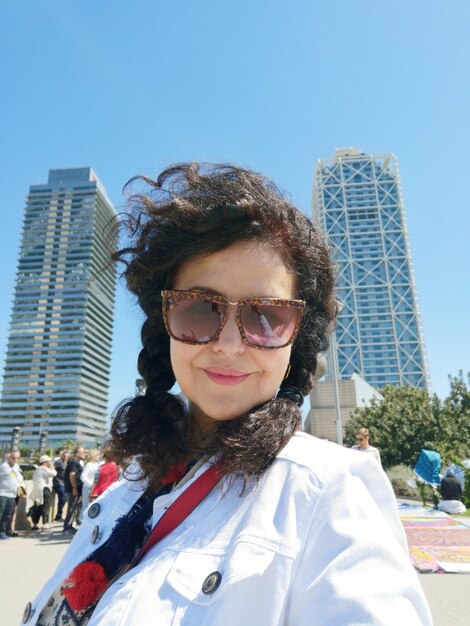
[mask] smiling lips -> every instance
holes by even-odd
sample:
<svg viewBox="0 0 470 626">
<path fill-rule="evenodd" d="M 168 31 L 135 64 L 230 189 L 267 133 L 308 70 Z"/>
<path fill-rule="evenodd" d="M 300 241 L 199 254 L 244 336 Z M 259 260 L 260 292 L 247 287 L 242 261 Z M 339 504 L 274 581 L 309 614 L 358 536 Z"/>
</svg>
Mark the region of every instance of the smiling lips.
<svg viewBox="0 0 470 626">
<path fill-rule="evenodd" d="M 217 384 L 224 385 L 232 386 L 237 385 L 245 381 L 250 375 L 250 373 L 247 374 L 234 369 L 211 368 L 202 370 L 207 374 L 208 378 Z"/>
</svg>

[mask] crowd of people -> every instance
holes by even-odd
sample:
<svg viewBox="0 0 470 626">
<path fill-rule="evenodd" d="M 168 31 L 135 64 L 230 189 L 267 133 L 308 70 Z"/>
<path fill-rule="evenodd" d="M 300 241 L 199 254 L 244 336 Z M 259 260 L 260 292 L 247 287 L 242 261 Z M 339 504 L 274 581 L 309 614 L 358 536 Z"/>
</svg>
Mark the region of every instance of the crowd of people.
<svg viewBox="0 0 470 626">
<path fill-rule="evenodd" d="M 102 451 L 95 449 L 86 450 L 80 445 L 72 451 L 58 450 L 56 457 L 52 460 L 46 453 L 40 456 L 39 463 L 32 476 L 32 487 L 29 493 L 20 464 L 20 451 L 13 451 L 8 454 L 6 459 L 0 466 L 0 540 L 19 536 L 14 529 L 14 523 L 17 505 L 20 498 L 29 497 L 30 506 L 26 515 L 31 519 L 31 531 L 47 530 L 52 519 L 57 522 L 63 522 L 63 531 L 69 533 L 75 533 L 82 520 L 82 514 L 90 502 L 97 497 L 119 477 L 119 468 L 113 460 L 109 448 Z"/>
</svg>

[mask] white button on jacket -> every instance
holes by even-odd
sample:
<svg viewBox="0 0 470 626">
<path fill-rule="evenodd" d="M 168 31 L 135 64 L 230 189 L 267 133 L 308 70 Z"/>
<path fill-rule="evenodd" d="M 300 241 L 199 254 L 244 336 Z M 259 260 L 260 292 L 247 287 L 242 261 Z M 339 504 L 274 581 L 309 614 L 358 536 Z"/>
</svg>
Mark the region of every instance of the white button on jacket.
<svg viewBox="0 0 470 626">
<path fill-rule="evenodd" d="M 242 482 L 227 476 L 182 524 L 148 552 L 139 564 L 110 587 L 101 599 L 92 616 L 90 626 L 343 626 L 362 625 L 405 626 L 432 625 L 432 620 L 415 572 L 409 559 L 404 532 L 397 514 L 395 499 L 390 485 L 381 468 L 370 457 L 297 432 L 257 484 L 250 484 L 242 494 Z M 101 506 L 99 515 L 93 519 L 86 515 L 64 558 L 33 604 L 34 614 L 27 623 L 32 625 L 52 593 L 71 570 L 108 537 L 118 517 L 127 512 L 141 494 L 142 484 L 124 480 L 113 485 L 98 501 Z M 153 523 L 157 522 L 165 510 L 196 477 L 206 469 L 205 464 L 190 481 L 155 502 Z M 91 543 L 93 529 L 98 523 L 102 534 L 96 545 Z"/>
</svg>

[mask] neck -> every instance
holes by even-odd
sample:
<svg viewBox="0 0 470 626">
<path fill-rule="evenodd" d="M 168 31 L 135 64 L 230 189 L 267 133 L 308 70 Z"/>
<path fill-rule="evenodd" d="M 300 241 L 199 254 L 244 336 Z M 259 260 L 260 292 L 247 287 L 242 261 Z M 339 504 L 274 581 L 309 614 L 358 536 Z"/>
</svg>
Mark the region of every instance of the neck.
<svg viewBox="0 0 470 626">
<path fill-rule="evenodd" d="M 202 429 L 197 421 L 192 420 L 191 422 L 189 439 L 191 447 L 196 450 L 202 450 L 206 448 L 213 438 L 217 428 L 211 429 Z"/>
<path fill-rule="evenodd" d="M 204 413 L 197 407 L 190 403 L 190 438 L 191 444 L 200 447 L 205 447 L 210 442 L 217 430 L 218 422 Z"/>
</svg>

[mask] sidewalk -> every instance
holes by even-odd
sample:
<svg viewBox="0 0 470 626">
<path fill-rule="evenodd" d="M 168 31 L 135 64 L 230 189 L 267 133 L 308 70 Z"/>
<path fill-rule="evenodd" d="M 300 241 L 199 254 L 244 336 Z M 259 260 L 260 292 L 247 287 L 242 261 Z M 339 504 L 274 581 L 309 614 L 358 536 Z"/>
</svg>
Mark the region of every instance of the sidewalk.
<svg viewBox="0 0 470 626">
<path fill-rule="evenodd" d="M 35 597 L 46 580 L 51 576 L 74 536 L 62 533 L 63 523 L 53 522 L 48 530 L 31 532 L 19 531 L 19 537 L 0 541 L 0 597 L 0 625 L 5 626 L 19 626 L 22 622 L 22 617 L 25 605 Z"/>
<path fill-rule="evenodd" d="M 434 626 L 468 626 L 470 619 L 470 575 L 462 574 L 441 574 L 433 573 L 431 574 L 419 574 L 418 576 L 430 607 L 434 622 Z"/>
<path fill-rule="evenodd" d="M 470 622 L 470 575 L 463 574 L 426 573 L 417 574 L 429 604 L 434 621 L 434 626 L 467 626 Z M 396 503 L 421 504 L 421 500 L 417 498 L 413 499 L 409 498 L 399 497 Z M 450 516 L 459 521 L 463 521 L 457 516 Z"/>
<path fill-rule="evenodd" d="M 0 626 L 20 626 L 24 608 L 27 602 L 32 601 L 47 578 L 52 574 L 73 537 L 62 533 L 62 523 L 52 523 L 49 530 L 42 532 L 20 532 L 20 537 L 0 542 L 0 614 Z M 468 626 L 470 613 L 470 575 L 436 574 L 420 574 L 419 578 L 431 608 L 434 620 L 434 626 Z"/>
</svg>

